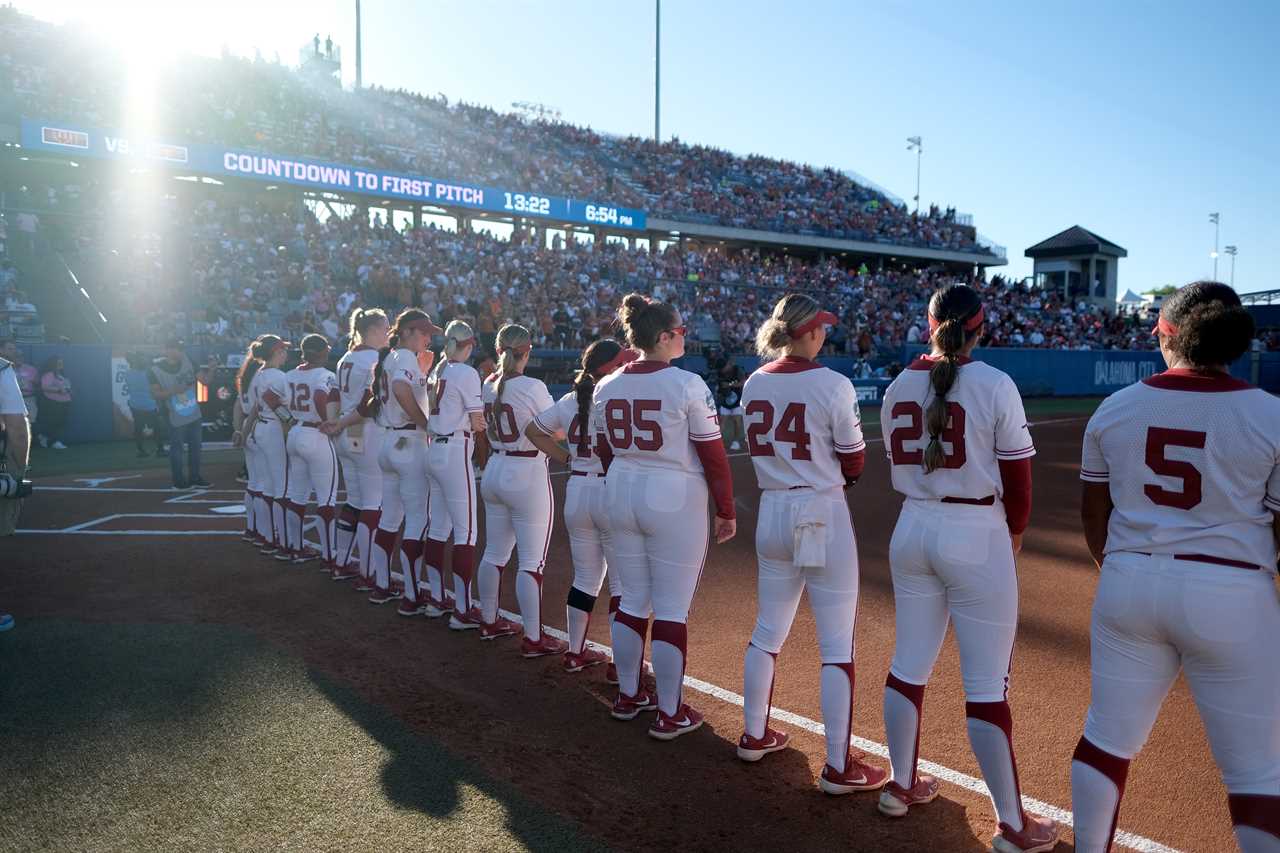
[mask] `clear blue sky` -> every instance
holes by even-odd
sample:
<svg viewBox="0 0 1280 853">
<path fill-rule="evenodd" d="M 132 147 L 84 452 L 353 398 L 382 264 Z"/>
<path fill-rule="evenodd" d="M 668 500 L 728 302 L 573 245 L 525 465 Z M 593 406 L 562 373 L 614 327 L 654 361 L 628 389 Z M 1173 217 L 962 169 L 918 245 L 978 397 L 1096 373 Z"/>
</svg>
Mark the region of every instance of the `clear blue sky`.
<svg viewBox="0 0 1280 853">
<path fill-rule="evenodd" d="M 905 199 L 914 194 L 915 160 L 904 144 L 909 135 L 924 136 L 922 200 L 972 213 L 981 232 L 1009 248 L 1010 274 L 1030 274 L 1025 247 L 1078 223 L 1130 250 L 1120 267 L 1121 285 L 1139 291 L 1212 273 L 1210 211 L 1222 212 L 1221 245 L 1239 245 L 1235 282 L 1241 291 L 1280 288 L 1280 3 L 1080 2 L 1065 4 L 978 2 L 765 2 L 761 0 L 664 0 L 662 11 L 662 135 L 857 171 Z M 536 101 L 559 109 L 566 119 L 610 133 L 653 133 L 653 3 L 647 2 L 448 0 L 364 0 L 364 81 L 508 108 L 513 101 Z M 344 79 L 354 79 L 354 1 L 196 3 L 101 3 L 94 0 L 39 0 L 15 5 L 52 21 L 80 18 L 114 30 L 153 28 L 145 43 L 174 43 L 185 50 L 215 55 L 221 46 L 296 61 L 298 47 L 317 31 L 344 46 Z M 1218 277 L 1228 279 L 1231 259 L 1222 257 Z"/>
</svg>

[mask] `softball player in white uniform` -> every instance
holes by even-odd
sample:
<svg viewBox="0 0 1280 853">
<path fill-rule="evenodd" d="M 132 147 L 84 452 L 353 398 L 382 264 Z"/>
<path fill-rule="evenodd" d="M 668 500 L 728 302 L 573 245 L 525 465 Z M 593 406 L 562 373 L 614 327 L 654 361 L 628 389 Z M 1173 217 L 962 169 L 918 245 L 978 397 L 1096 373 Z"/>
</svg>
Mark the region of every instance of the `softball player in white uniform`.
<svg viewBox="0 0 1280 853">
<path fill-rule="evenodd" d="M 371 389 L 380 349 L 388 344 L 389 323 L 383 310 L 358 308 L 352 314 L 350 328 L 350 348 L 339 360 L 337 367 L 340 421 L 344 426 L 336 443 L 346 491 L 346 501 L 336 523 L 334 580 L 357 577 L 356 588 L 361 591 L 374 591 L 369 570 L 373 533 L 378 524 L 381 504 L 382 476 L 379 458 L 385 430 L 367 420 L 359 411 Z M 353 572 L 348 568 L 353 556 L 358 551 L 358 569 Z"/>
<path fill-rule="evenodd" d="M 430 525 L 425 554 L 431 597 L 427 610 L 428 615 L 439 615 L 446 611 L 442 574 L 444 547 L 451 533 L 454 541 L 451 566 L 453 575 L 454 603 L 449 628 L 456 630 L 479 629 L 482 618 L 471 591 L 477 535 L 477 494 L 472 455 L 477 439 L 482 440 L 485 431 L 480 375 L 466 361 L 471 356 L 475 343 L 474 333 L 467 323 L 455 320 L 446 325 L 445 348 L 430 381 L 432 443 L 428 454 L 432 501 Z"/>
<path fill-rule="evenodd" d="M 983 306 L 975 290 L 963 285 L 952 285 L 935 292 L 928 306 L 934 354 L 917 360 L 888 387 L 882 405 L 882 425 L 890 457 L 893 487 L 907 497 L 889 546 L 896 612 L 896 648 L 885 691 L 884 715 L 893 779 L 880 794 L 879 811 L 894 818 L 937 796 L 937 780 L 916 772 L 919 728 L 923 694 L 950 620 L 954 617 L 965 693 L 968 737 L 989 789 L 1000 823 L 991 845 L 1000 853 L 1051 850 L 1056 843 L 1057 825 L 1023 813 L 1011 738 L 1012 720 L 1006 697 L 1018 606 L 1015 559 L 1030 512 L 1030 457 L 1035 454 L 1018 390 L 1006 374 L 968 357 L 983 333 Z"/>
<path fill-rule="evenodd" d="M 332 420 L 337 408 L 338 396 L 336 376 L 325 365 L 330 347 L 324 336 L 309 334 L 300 342 L 304 361 L 285 375 L 289 396 L 288 406 L 294 421 L 286 441 L 289 458 L 289 480 L 286 497 L 288 502 L 286 524 L 287 540 L 294 562 L 304 562 L 319 556 L 323 560 L 322 571 L 332 572 L 335 509 L 339 478 L 337 454 L 332 441 L 320 427 Z M 313 492 L 316 499 L 321 548 L 318 555 L 304 547 L 304 524 L 306 508 Z"/>
<path fill-rule="evenodd" d="M 429 488 L 425 472 L 427 448 L 427 377 L 431 356 L 428 347 L 432 337 L 439 330 L 425 313 L 416 309 L 405 309 L 397 318 L 389 338 L 389 351 L 381 360 L 375 372 L 376 392 L 379 400 L 378 419 L 385 429 L 379 456 L 382 478 L 382 514 L 374 540 L 373 561 L 376 589 L 369 601 L 380 604 L 398 597 L 391 589 L 390 569 L 397 532 L 403 527 L 400 549 L 404 595 L 397 612 L 405 616 L 419 615 L 425 605 L 418 597 L 423 541 L 428 523 Z"/>
<path fill-rule="evenodd" d="M 237 404 L 233 412 L 233 446 L 243 448 L 247 475 L 244 500 L 246 520 L 246 531 L 245 540 L 261 548 L 270 543 L 270 527 L 263 528 L 260 523 L 270 515 L 259 511 L 259 502 L 264 502 L 261 454 L 257 444 L 252 439 L 252 428 L 257 418 L 251 419 L 254 408 L 253 400 L 249 392 L 253 378 L 261 368 L 264 349 L 256 339 L 250 346 L 236 376 Z"/>
<path fill-rule="evenodd" d="M 510 559 L 513 547 L 518 547 L 518 569 L 515 586 L 523 624 L 522 656 L 529 658 L 565 652 L 566 644 L 543 633 L 541 614 L 542 583 L 553 520 L 553 499 L 547 458 L 523 433 L 536 414 L 552 406 L 552 399 L 543 381 L 523 375 L 531 349 L 531 334 L 525 327 L 507 323 L 497 333 L 496 344 L 499 360 L 497 372 L 483 384 L 482 394 L 491 453 L 481 488 L 486 510 L 486 544 L 477 581 L 483 624 L 481 634 L 483 640 L 512 633 L 515 626 L 498 624 L 498 601 L 502 566 Z"/>
<path fill-rule="evenodd" d="M 1165 301 L 1157 328 L 1160 347 L 1170 369 L 1111 395 L 1095 412 L 1086 430 L 1080 468 L 1084 487 L 1082 517 L 1090 550 L 1101 567 L 1091 626 L 1092 692 L 1084 732 L 1072 759 L 1072 784 L 1076 849 L 1093 853 L 1110 849 L 1130 761 L 1145 744 L 1164 698 L 1182 668 L 1197 704 L 1223 781 L 1238 844 L 1245 853 L 1280 852 L 1280 670 L 1273 651 L 1280 633 L 1280 605 L 1275 586 L 1277 548 L 1280 543 L 1280 400 L 1229 375 L 1228 366 L 1250 347 L 1254 323 L 1233 290 L 1221 283 L 1199 282 L 1182 288 Z"/>
<path fill-rule="evenodd" d="M 805 294 L 790 294 L 781 299 L 757 335 L 756 350 L 769 361 L 747 379 L 743 393 L 747 444 L 762 492 L 755 540 L 759 563 L 758 618 L 744 659 L 744 731 L 737 748 L 738 757 L 750 762 L 786 747 L 788 736 L 768 727 L 776 658 L 789 633 L 803 591 L 807 588 L 817 629 L 821 663 L 820 690 L 827 744 L 827 759 L 818 783 L 829 795 L 880 789 L 888 779 L 886 770 L 866 764 L 849 752 L 854 688 L 854 636 L 859 582 L 856 540 L 843 488 L 856 482 L 863 469 L 865 446 L 855 392 L 849 379 L 813 361 L 826 340 L 826 327 L 839 321 Z"/>
<path fill-rule="evenodd" d="M 606 477 L 609 521 L 617 567 L 621 573 L 624 595 L 611 632 L 620 687 L 612 712 L 617 719 L 631 719 L 644 710 L 652 710 L 653 700 L 639 685 L 649 612 L 655 613 L 651 651 L 658 693 L 659 714 L 648 734 L 665 741 L 697 729 L 704 718 L 682 701 L 682 683 L 686 664 L 688 611 L 702 571 L 709 542 L 706 509 L 709 486 L 716 505 L 715 531 L 717 543 L 729 540 L 736 529 L 732 482 L 710 391 L 698 375 L 671 366 L 669 360 L 684 355 L 684 328 L 674 308 L 632 293 L 625 298 L 618 314 L 631 345 L 642 350 L 645 356 L 600 381 L 593 394 L 593 432 L 605 434 L 614 459 Z"/>
<path fill-rule="evenodd" d="M 285 375 L 280 368 L 285 362 L 289 344 L 275 335 L 264 335 L 260 341 L 264 355 L 264 365 L 255 375 L 249 386 L 253 409 L 247 419 L 254 419 L 252 439 L 258 448 L 264 500 L 259 505 L 266 518 L 259 523 L 263 528 L 271 531 L 269 544 L 261 550 L 284 560 L 290 559 L 287 550 L 285 520 L 285 496 L 287 487 L 288 461 L 285 440 L 285 425 L 293 420 L 287 408 L 288 392 Z"/>
<path fill-rule="evenodd" d="M 574 578 L 568 594 L 566 614 L 569 639 L 564 661 L 566 671 L 575 672 L 608 661 L 608 655 L 585 646 L 591 614 L 605 578 L 611 545 L 605 490 L 605 471 L 595 439 L 589 428 L 591 397 L 597 382 L 623 365 L 635 360 L 639 354 L 608 338 L 592 343 L 582 354 L 582 368 L 575 379 L 574 388 L 550 407 L 536 415 L 525 429 L 525 436 L 550 457 L 570 466 L 570 475 L 566 488 L 564 515 L 574 567 Z M 610 594 L 608 613 L 611 626 L 621 601 L 621 582 L 616 567 L 608 575 Z M 617 684 L 616 669 L 611 662 L 606 680 Z M 558 443 L 562 437 L 568 440 L 567 450 Z"/>
</svg>

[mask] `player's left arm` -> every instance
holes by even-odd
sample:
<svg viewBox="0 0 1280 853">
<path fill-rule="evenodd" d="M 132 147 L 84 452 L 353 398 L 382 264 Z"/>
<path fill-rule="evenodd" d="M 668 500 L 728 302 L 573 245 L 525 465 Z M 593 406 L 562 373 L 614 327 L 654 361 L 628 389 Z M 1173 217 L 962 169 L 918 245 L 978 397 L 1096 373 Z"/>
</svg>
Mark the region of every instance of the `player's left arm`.
<svg viewBox="0 0 1280 853">
<path fill-rule="evenodd" d="M 1109 467 L 1102 450 L 1099 432 L 1096 425 L 1101 408 L 1087 426 L 1083 442 L 1080 477 L 1082 481 L 1081 520 L 1087 546 L 1093 559 L 1100 569 L 1103 561 L 1108 534 L 1109 518 L 1114 508 L 1109 485 Z"/>
<path fill-rule="evenodd" d="M 1001 481 L 1001 497 L 1005 508 L 1007 525 L 1016 555 L 1021 549 L 1022 537 L 1029 523 L 1032 501 L 1031 457 L 1036 455 L 1021 397 L 1013 380 L 1005 375 L 1000 383 L 995 400 L 996 421 L 995 428 L 995 450 Z"/>
<path fill-rule="evenodd" d="M 732 477 L 724 445 L 721 439 L 714 399 L 703 382 L 688 382 L 685 405 L 690 439 L 702 464 L 708 487 L 716 507 L 715 535 L 717 543 L 722 543 L 732 538 L 736 532 L 736 509 L 734 501 Z"/>
<path fill-rule="evenodd" d="M 330 372 L 323 378 L 321 386 L 317 392 L 315 401 L 317 414 L 323 425 L 335 422 L 338 413 L 339 401 L 339 390 L 336 375 Z"/>
<path fill-rule="evenodd" d="M 864 469 L 866 448 L 857 401 L 857 395 L 852 383 L 841 377 L 841 388 L 834 396 L 832 402 L 832 445 L 840 465 L 846 488 L 856 484 Z"/>
</svg>

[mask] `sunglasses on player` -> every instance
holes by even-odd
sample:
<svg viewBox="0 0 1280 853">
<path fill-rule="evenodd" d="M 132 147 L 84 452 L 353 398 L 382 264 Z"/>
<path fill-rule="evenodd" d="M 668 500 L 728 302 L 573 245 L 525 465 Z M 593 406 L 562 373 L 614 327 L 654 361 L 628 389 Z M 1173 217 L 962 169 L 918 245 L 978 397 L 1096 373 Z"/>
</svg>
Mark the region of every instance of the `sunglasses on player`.
<svg viewBox="0 0 1280 853">
<path fill-rule="evenodd" d="M 683 337 L 687 334 L 687 326 L 682 325 L 665 330 L 665 332 Z"/>
</svg>

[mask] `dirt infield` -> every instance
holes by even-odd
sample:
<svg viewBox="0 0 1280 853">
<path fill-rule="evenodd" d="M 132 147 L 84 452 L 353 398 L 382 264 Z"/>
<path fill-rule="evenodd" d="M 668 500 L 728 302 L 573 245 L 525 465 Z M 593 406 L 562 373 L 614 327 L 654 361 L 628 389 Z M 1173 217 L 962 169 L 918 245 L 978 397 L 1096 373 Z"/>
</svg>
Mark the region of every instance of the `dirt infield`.
<svg viewBox="0 0 1280 853">
<path fill-rule="evenodd" d="M 424 618 L 404 619 L 320 575 L 313 565 L 287 566 L 257 554 L 237 539 L 241 519 L 217 511 L 238 501 L 230 460 L 209 465 L 217 490 L 195 494 L 168 491 L 162 471 L 130 472 L 89 486 L 71 474 L 47 479 L 21 523 L 31 532 L 0 542 L 0 605 L 19 618 L 14 633 L 0 636 L 0 739 L 59 743 L 58 760 L 32 748 L 0 755 L 0 840 L 5 849 L 125 849 L 188 848 L 354 848 L 547 849 L 725 849 L 986 850 L 994 821 L 990 803 L 972 784 L 979 771 L 967 745 L 956 650 L 949 638 L 926 696 L 920 753 L 944 775 L 941 799 L 898 822 L 877 815 L 872 794 L 829 799 L 813 785 L 822 764 L 814 626 L 806 603 L 778 662 L 775 725 L 794 734 L 795 747 L 750 766 L 736 760 L 743 651 L 754 621 L 754 478 L 745 455 L 732 458 L 740 509 L 738 538 L 712 550 L 690 618 L 687 700 L 708 714 L 706 729 L 668 745 L 645 738 L 642 722 L 618 723 L 605 712 L 611 693 L 600 670 L 566 676 L 554 660 L 522 661 L 512 640 L 487 643 Z M 1055 414 L 1035 426 L 1035 509 L 1020 564 L 1021 618 L 1010 693 L 1022 787 L 1036 811 L 1070 810 L 1069 762 L 1088 700 L 1088 618 L 1097 576 L 1078 533 L 1076 467 L 1084 418 Z M 1185 683 L 1172 691 L 1148 747 L 1133 765 L 1120 820 L 1125 842 L 1139 849 L 1233 850 L 1225 796 Z M 887 466 L 874 428 L 866 475 L 850 494 L 862 563 L 854 733 L 873 754 L 883 742 L 880 697 L 893 646 L 893 606 L 886 551 L 900 501 L 889 489 Z M 169 733 L 156 746 L 174 774 L 204 781 L 217 790 L 198 812 L 200 834 L 176 833 L 191 796 L 136 777 L 154 766 L 131 753 L 152 727 Z M 83 724 L 62 738 L 56 716 L 32 714 L 30 681 L 48 668 L 76 672 L 97 658 L 111 679 L 59 677 L 42 701 L 100 710 L 112 725 Z M 143 715 L 117 707 L 124 684 L 162 695 L 164 683 L 185 684 L 190 670 L 216 668 L 221 643 L 253 666 L 227 667 L 198 694 L 179 690 L 171 709 L 159 703 Z M 564 526 L 558 521 L 545 586 L 545 621 L 560 628 L 570 571 Z M 261 740 L 237 736 L 240 712 L 259 725 L 285 714 L 312 731 L 264 751 Z M 590 629 L 593 641 L 609 643 L 603 599 Z M 108 783 L 128 788 L 124 800 L 93 790 Z M 515 606 L 510 571 L 504 578 L 504 607 Z M 405 796 L 406 780 L 418 780 L 432 790 Z M 216 709 L 217 724 L 195 726 Z M 123 766 L 102 771 L 115 754 Z"/>
</svg>

